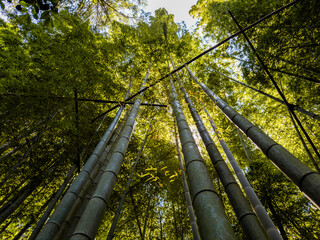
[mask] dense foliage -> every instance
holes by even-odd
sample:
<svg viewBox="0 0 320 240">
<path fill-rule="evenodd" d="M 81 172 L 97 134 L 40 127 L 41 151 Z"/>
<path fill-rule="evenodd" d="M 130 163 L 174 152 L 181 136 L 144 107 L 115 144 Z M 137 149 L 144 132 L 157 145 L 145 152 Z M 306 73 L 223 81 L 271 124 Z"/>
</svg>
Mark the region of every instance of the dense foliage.
<svg viewBox="0 0 320 240">
<path fill-rule="evenodd" d="M 83 166 L 115 115 L 115 110 L 91 123 L 91 120 L 116 104 L 87 100 L 102 100 L 123 101 L 132 80 L 131 94 L 137 92 L 150 64 L 151 68 L 147 85 L 151 84 L 171 70 L 169 52 L 177 67 L 202 52 L 215 42 L 220 41 L 238 30 L 227 11 L 229 8 L 243 27 L 287 3 L 279 0 L 257 1 L 220 0 L 200 1 L 190 11 L 200 19 L 198 27 L 203 29 L 203 37 L 189 30 L 182 24 L 174 23 L 174 17 L 164 9 L 157 10 L 154 16 L 142 13 L 134 24 L 128 24 L 127 17 L 120 19 L 122 9 L 137 7 L 141 2 L 121 1 L 77 1 L 73 4 L 67 1 L 13 1 L 12 6 L 18 6 L 14 14 L 7 14 L 8 20 L 0 20 L 0 120 L 1 124 L 0 139 L 0 229 L 2 239 L 25 238 L 29 237 L 46 208 L 74 164 Z M 115 239 L 191 239 L 192 237 L 176 153 L 174 133 L 175 126 L 169 101 L 170 97 L 169 77 L 145 92 L 142 102 L 166 104 L 168 107 L 141 106 L 138 120 L 107 211 L 96 239 L 105 239 L 140 146 L 150 126 L 150 135 L 135 173 L 115 234 Z M 318 0 L 299 2 L 246 32 L 290 102 L 316 114 L 320 114 L 319 62 L 320 16 Z M 228 75 L 277 97 L 277 93 L 243 37 L 240 35 L 189 65 L 193 72 L 218 95 L 310 167 L 313 165 L 296 132 L 285 106 L 228 79 L 219 73 Z M 189 94 L 210 131 L 214 135 L 202 108 L 201 101 L 207 107 L 222 135 L 241 166 L 284 239 L 319 239 L 320 212 L 251 142 L 244 139 L 253 162 L 248 160 L 236 129 L 188 76 L 185 70 L 179 72 Z M 246 239 L 205 150 L 180 92 L 180 101 L 211 174 L 214 183 L 223 201 L 226 212 L 239 239 Z M 316 146 L 320 147 L 320 125 L 318 121 L 300 113 L 296 113 Z M 314 159 L 320 164 L 320 160 L 307 144 Z M 8 6 L 10 1 L 1 1 L 1 7 Z M 44 8 L 43 4 L 50 4 L 49 8 Z M 11 207 L 10 215 L 5 216 Z"/>
</svg>

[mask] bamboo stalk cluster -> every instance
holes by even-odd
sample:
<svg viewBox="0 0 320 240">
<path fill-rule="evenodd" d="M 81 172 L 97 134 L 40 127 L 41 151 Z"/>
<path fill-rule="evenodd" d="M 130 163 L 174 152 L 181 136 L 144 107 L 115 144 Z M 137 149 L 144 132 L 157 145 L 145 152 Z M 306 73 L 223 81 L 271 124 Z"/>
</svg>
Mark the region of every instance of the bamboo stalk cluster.
<svg viewBox="0 0 320 240">
<path fill-rule="evenodd" d="M 83 237 L 82 233 L 83 231 L 88 235 L 86 239 L 94 238 L 104 212 L 103 208 L 106 208 L 106 203 L 111 194 L 118 173 L 132 133 L 134 128 L 135 119 L 137 115 L 141 101 L 142 94 L 136 100 L 131 110 L 125 118 L 125 125 L 123 127 L 118 127 L 114 135 L 114 132 L 125 106 L 121 106 L 112 122 L 79 174 L 58 205 L 50 218 L 39 234 L 35 233 L 34 238 L 37 234 L 37 239 L 66 239 L 73 238 L 75 239 Z M 100 221 L 96 220 L 96 216 L 90 215 L 94 212 L 99 213 Z M 143 88 L 148 76 L 148 72 L 142 85 Z M 91 226 L 85 222 L 90 220 Z M 129 89 L 125 98 L 129 95 L 130 87 Z M 89 220 L 90 217 L 94 219 Z M 121 130 L 120 135 L 118 132 Z"/>
<path fill-rule="evenodd" d="M 108 204 L 134 128 L 136 119 L 148 76 L 148 70 L 140 90 L 140 95 L 135 101 L 132 108 L 124 118 L 123 125 L 116 128 L 124 107 L 121 106 L 115 118 L 79 174 L 60 202 L 55 211 L 36 239 L 62 239 L 83 240 L 94 239 Z M 189 126 L 183 113 L 173 81 L 170 78 L 172 94 L 171 104 L 179 133 L 188 181 L 184 174 L 178 139 L 175 133 L 175 138 L 178 157 L 191 227 L 194 239 L 224 239 L 236 239 L 235 235 L 226 214 L 218 193 L 214 187 L 207 168 L 193 137 Z M 214 167 L 222 183 L 240 224 L 249 239 L 282 239 L 279 233 L 223 139 L 217 137 L 249 200 L 245 196 L 232 173 L 223 159 L 186 91 L 177 73 L 176 78 L 195 123 Z M 253 141 L 280 170 L 286 175 L 317 205 L 320 201 L 320 175 L 309 168 L 238 113 L 217 96 L 206 86 L 196 78 L 189 68 L 185 66 L 190 76 L 229 119 Z M 112 239 L 124 200 L 127 194 L 133 175 L 131 175 L 127 183 L 126 189 L 122 197 L 107 239 Z M 211 124 L 217 135 L 219 134 L 215 125 L 207 110 L 204 108 Z M 133 172 L 139 159 L 148 136 L 147 134 L 133 168 Z M 71 180 L 68 175 L 65 182 Z M 69 171 L 74 172 L 75 166 Z M 39 231 L 40 225 L 35 231 Z M 36 232 L 32 237 L 36 236 Z"/>
<path fill-rule="evenodd" d="M 187 66 L 186 67 L 190 76 L 202 89 L 230 121 L 240 129 L 247 137 L 251 139 L 271 161 L 275 166 L 283 172 L 295 185 L 299 187 L 302 192 L 319 208 L 320 204 L 320 174 L 314 171 L 303 163 L 279 144 L 272 139 L 256 126 L 250 122 L 226 103 L 221 98 L 216 95 L 203 83 L 198 80 Z"/>
</svg>

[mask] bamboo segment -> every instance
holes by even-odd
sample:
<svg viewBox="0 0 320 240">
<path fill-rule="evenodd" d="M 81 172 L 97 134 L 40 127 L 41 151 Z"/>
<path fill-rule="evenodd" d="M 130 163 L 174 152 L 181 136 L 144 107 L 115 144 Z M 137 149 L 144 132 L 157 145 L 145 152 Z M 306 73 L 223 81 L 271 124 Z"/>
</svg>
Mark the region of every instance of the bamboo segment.
<svg viewBox="0 0 320 240">
<path fill-rule="evenodd" d="M 257 127 L 250 122 L 232 108 L 220 98 L 213 93 L 208 87 L 197 79 L 187 66 L 186 67 L 190 75 L 209 97 L 227 117 L 232 122 L 258 146 L 261 150 L 272 162 L 280 170 L 296 185 L 297 185 L 304 194 L 319 208 L 320 204 L 320 174 L 317 173 L 303 163 L 292 154 L 272 139 Z"/>
<path fill-rule="evenodd" d="M 72 221 L 72 223 L 70 219 L 69 222 L 70 227 L 68 233 L 69 234 L 64 234 L 62 239 L 70 239 L 75 229 L 75 228 L 79 221 L 88 203 L 91 198 L 100 179 L 104 171 L 104 169 L 112 154 L 113 149 L 116 143 L 120 136 L 119 134 L 121 129 L 123 128 L 124 123 L 126 120 L 128 116 L 128 112 L 127 112 L 121 123 L 118 128 L 117 128 L 110 141 L 108 146 L 105 150 L 101 157 L 101 166 L 98 173 L 96 174 L 95 178 L 90 181 L 92 182 L 93 180 L 92 186 L 90 183 L 90 189 L 84 192 L 86 194 L 83 198 L 81 206 L 82 207 L 76 208 L 77 212 L 75 216 L 73 217 Z"/>
<path fill-rule="evenodd" d="M 244 149 L 250 164 L 252 163 L 252 159 L 250 154 L 244 141 L 239 130 L 238 129 L 237 127 L 237 131 L 243 147 Z"/>
<path fill-rule="evenodd" d="M 50 203 L 48 207 L 43 215 L 39 221 L 37 225 L 34 229 L 29 239 L 30 240 L 34 240 L 39 233 L 43 225 L 49 216 L 54 207 L 67 186 L 67 185 L 72 177 L 76 168 L 76 165 L 73 165 L 63 183 L 56 194 L 55 195 L 53 199 Z"/>
<path fill-rule="evenodd" d="M 142 144 L 139 152 L 132 169 L 131 174 L 128 180 L 127 179 L 127 183 L 122 195 L 117 209 L 108 234 L 107 239 L 108 240 L 112 240 L 114 236 L 114 234 L 118 220 L 120 216 L 122 208 L 123 205 L 126 197 L 129 190 L 132 179 L 141 156 L 147 140 L 148 138 L 151 125 L 151 121 L 150 123 L 149 130 L 148 130 L 144 140 Z"/>
<path fill-rule="evenodd" d="M 210 240 L 214 239 L 221 240 L 237 239 L 236 238 L 229 222 L 226 216 L 220 199 L 211 181 L 208 171 L 200 153 L 194 140 L 190 129 L 181 108 L 173 82 L 171 79 L 172 97 L 172 101 L 171 103 L 178 127 L 186 168 L 190 186 L 190 191 L 195 212 L 197 216 L 199 231 L 202 240 Z"/>
<path fill-rule="evenodd" d="M 73 240 L 86 239 L 94 239 L 95 235 L 97 231 L 103 216 L 112 192 L 118 174 L 132 134 L 134 127 L 135 121 L 139 108 L 143 94 L 141 94 L 139 98 L 136 99 L 135 103 L 132 108 L 127 121 L 124 128 L 121 132 L 120 137 L 113 151 L 112 155 L 97 187 L 95 192 L 89 202 L 77 226 L 71 239 Z M 148 71 L 143 82 L 141 89 L 143 89 L 148 77 L 149 71 Z"/>
<path fill-rule="evenodd" d="M 252 210 L 250 205 L 243 194 L 239 186 L 221 155 L 212 139 L 204 125 L 193 103 L 189 97 L 177 73 L 177 80 L 181 87 L 180 88 L 184 95 L 186 102 L 194 120 L 203 142 L 207 150 L 213 165 L 224 187 L 229 199 L 232 206 L 241 225 L 249 239 L 268 239 L 267 235 L 265 231 L 260 224 L 259 220 L 255 214 Z M 173 68 L 174 66 L 172 62 Z"/>
<path fill-rule="evenodd" d="M 19 197 L 19 198 L 15 201 L 2 213 L 1 212 L 0 219 L 0 224 L 1 224 L 14 212 L 29 195 L 34 191 L 36 187 L 35 183 L 32 183 Z"/>
<path fill-rule="evenodd" d="M 111 136 L 113 131 L 119 120 L 123 110 L 123 107 L 120 108 L 108 129 L 85 164 L 75 180 L 67 192 L 62 199 L 47 223 L 39 234 L 36 239 L 39 240 L 44 240 L 53 239 L 56 234 L 58 233 L 72 206 L 77 199 L 82 189 L 89 177 L 92 171 L 97 163 L 107 144 Z"/>
<path fill-rule="evenodd" d="M 199 240 L 201 239 L 199 234 L 198 227 L 196 223 L 196 219 L 193 208 L 190 194 L 189 189 L 186 178 L 184 170 L 183 163 L 179 146 L 179 142 L 176 130 L 176 125 L 175 128 L 175 133 L 176 149 L 179 162 L 179 166 L 180 168 L 183 186 L 186 200 L 190 222 L 191 227 L 194 240 Z"/>
<path fill-rule="evenodd" d="M 256 213 L 260 220 L 268 235 L 270 239 L 275 240 L 282 240 L 282 238 L 278 231 L 273 222 L 266 211 L 260 200 L 251 186 L 244 173 L 238 164 L 230 150 L 225 142 L 222 137 L 208 112 L 204 106 L 204 109 L 207 115 L 211 125 L 214 130 L 217 137 L 230 163 L 240 182 L 249 200 L 254 208 Z"/>
<path fill-rule="evenodd" d="M 81 191 L 81 192 L 77 199 L 73 204 L 73 205 L 68 214 L 65 220 L 61 226 L 59 233 L 55 236 L 54 240 L 61 240 L 67 233 L 71 225 L 72 221 L 73 218 L 77 210 L 82 206 L 84 197 L 89 190 L 92 184 L 93 180 L 98 173 L 102 164 L 103 159 L 104 161 L 105 156 L 102 155 L 91 173 L 89 178 Z"/>
</svg>

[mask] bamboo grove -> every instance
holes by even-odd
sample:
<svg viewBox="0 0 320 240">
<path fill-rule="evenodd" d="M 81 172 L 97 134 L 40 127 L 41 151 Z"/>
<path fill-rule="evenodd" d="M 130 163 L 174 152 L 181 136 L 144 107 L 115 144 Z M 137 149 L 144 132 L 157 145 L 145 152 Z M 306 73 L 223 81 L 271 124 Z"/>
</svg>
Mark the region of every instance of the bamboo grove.
<svg viewBox="0 0 320 240">
<path fill-rule="evenodd" d="M 202 32 L 188 30 L 184 23 L 174 23 L 174 16 L 162 8 L 157 10 L 154 16 L 139 10 L 142 1 L 115 1 L 1 1 L 2 12 L 7 18 L 0 21 L 0 172 L 0 239 L 70 239 L 74 240 L 115 239 L 320 239 L 320 175 L 319 171 L 320 119 L 319 25 L 320 1 L 287 1 L 199 0 L 189 12 L 198 19 L 198 27 Z M 124 14 L 126 8 L 133 9 L 134 15 L 129 17 Z"/>
</svg>

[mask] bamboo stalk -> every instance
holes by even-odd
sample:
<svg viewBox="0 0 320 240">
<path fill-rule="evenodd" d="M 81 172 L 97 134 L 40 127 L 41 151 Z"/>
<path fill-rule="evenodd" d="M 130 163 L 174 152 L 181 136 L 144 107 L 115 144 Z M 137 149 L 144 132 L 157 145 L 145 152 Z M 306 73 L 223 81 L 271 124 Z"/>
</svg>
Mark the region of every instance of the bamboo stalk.
<svg viewBox="0 0 320 240">
<path fill-rule="evenodd" d="M 298 186 L 303 193 L 319 208 L 320 204 L 320 175 L 307 166 L 298 159 L 279 144 L 272 139 L 257 127 L 250 122 L 232 108 L 225 102 L 211 91 L 208 87 L 197 79 L 187 66 L 186 67 L 191 77 L 202 89 L 232 123 L 233 123 L 258 146 L 267 157 L 271 160 L 273 164 L 281 170 L 294 184 Z"/>
<path fill-rule="evenodd" d="M 148 138 L 151 125 L 151 121 L 150 120 L 150 125 L 146 135 L 142 144 L 139 152 L 137 157 L 135 161 L 129 178 L 127 181 L 127 183 L 122 195 L 120 201 L 110 228 L 109 231 L 107 238 L 107 240 L 112 240 L 114 236 L 114 234 L 118 220 L 120 216 L 122 208 L 123 205 L 126 197 L 129 190 L 130 186 L 132 180 L 137 166 L 141 156 L 147 140 Z"/>
<path fill-rule="evenodd" d="M 230 163 L 246 194 L 256 213 L 268 235 L 270 239 L 275 240 L 283 240 L 279 233 L 273 222 L 269 216 L 257 195 L 247 179 L 244 173 L 238 164 L 236 160 L 225 142 L 221 136 L 220 132 L 218 130 L 206 108 L 204 106 L 204 110 L 208 117 L 210 123 L 215 132 L 216 135 Z"/>
<path fill-rule="evenodd" d="M 64 239 L 70 239 L 85 209 L 95 190 L 95 188 L 101 177 L 104 169 L 106 165 L 109 160 L 115 145 L 119 137 L 119 130 L 123 128 L 123 121 L 118 127 L 114 133 L 102 155 L 99 160 L 86 184 L 81 193 L 79 197 L 75 203 L 71 214 L 70 212 L 64 223 L 62 231 L 60 231 L 56 238 L 57 240 Z M 123 118 L 126 119 L 126 117 Z"/>
<path fill-rule="evenodd" d="M 60 234 L 62 239 L 62 236 L 64 236 L 63 240 L 64 239 L 70 239 L 84 211 L 94 192 L 99 181 L 110 158 L 115 145 L 120 137 L 119 133 L 123 128 L 124 123 L 126 120 L 128 116 L 128 111 L 111 138 L 107 147 L 102 155 L 100 160 L 99 161 L 101 166 L 99 168 L 99 172 L 93 175 L 95 175 L 96 176 L 91 178 L 91 181 L 87 181 L 91 183 L 90 186 L 85 187 L 82 196 L 80 199 L 82 200 L 81 206 L 74 209 L 77 211 L 77 212 L 73 218 L 72 220 L 71 218 L 73 215 L 68 218 L 67 218 L 66 222 L 68 223 L 69 229 L 67 235 L 65 232 Z"/>
<path fill-rule="evenodd" d="M 89 178 L 81 191 L 79 196 L 73 205 L 61 228 L 60 232 L 55 236 L 55 240 L 70 239 L 75 229 L 75 228 L 79 221 L 85 209 L 95 190 L 96 185 L 100 179 L 104 169 L 112 154 L 112 152 L 119 138 L 119 131 L 123 128 L 123 124 L 126 120 L 128 116 L 128 111 L 124 118 L 117 128 L 114 132 L 111 138 L 108 143 L 107 147 L 105 148 L 96 165 L 91 173 Z M 128 90 L 127 95 L 130 94 Z"/>
<path fill-rule="evenodd" d="M 320 173 L 320 171 L 319 167 L 317 163 L 313 157 L 304 140 L 304 139 L 301 134 L 299 130 L 295 120 L 292 115 L 292 114 L 288 108 L 287 106 L 287 108 L 288 112 L 292 123 L 293 123 L 294 129 L 295 129 L 298 136 L 305 150 L 306 151 L 309 158 L 317 172 Z M 280 86 L 282 94 L 284 94 L 284 91 L 280 80 Z"/>
<path fill-rule="evenodd" d="M 73 240 L 86 239 L 93 239 L 97 231 L 103 216 L 109 200 L 119 172 L 126 151 L 134 128 L 136 116 L 137 116 L 139 108 L 141 101 L 142 95 L 136 99 L 135 103 L 132 108 L 124 129 L 121 131 L 120 138 L 117 143 L 107 166 L 106 167 L 104 172 L 97 187 L 95 192 L 89 202 L 77 226 L 71 239 Z M 149 72 L 149 68 L 144 79 L 141 89 L 143 88 L 147 80 Z"/>
<path fill-rule="evenodd" d="M 245 143 L 243 137 L 242 139 L 241 133 L 238 129 L 237 127 L 237 131 L 243 147 L 244 149 L 250 164 L 252 163 L 252 159 L 250 154 Z"/>
<path fill-rule="evenodd" d="M 305 136 L 307 140 L 313 149 L 319 159 L 320 159 L 320 154 L 318 150 L 311 139 L 309 135 L 304 128 L 301 122 L 291 107 L 287 100 L 285 96 L 274 79 L 272 75 L 262 59 L 251 42 L 250 40 L 247 36 L 245 32 L 241 32 L 247 41 L 250 47 L 256 56 L 259 61 L 265 72 L 268 76 L 279 94 L 286 105 L 288 110 L 291 114 L 293 118 L 296 122 Z M 228 10 L 229 13 L 236 24 L 238 26 L 239 30 L 242 30 L 242 28 L 231 12 L 232 11 Z"/>
<path fill-rule="evenodd" d="M 119 120 L 123 110 L 121 106 L 109 127 L 89 158 L 85 164 L 76 178 L 74 182 L 69 189 L 62 199 L 47 223 L 39 234 L 36 239 L 39 240 L 44 240 L 53 239 L 56 234 L 58 233 L 72 206 L 80 194 L 82 189 L 99 159 L 104 150 L 106 145 L 110 139 L 115 127 Z"/>
<path fill-rule="evenodd" d="M 172 80 L 171 79 L 172 99 L 171 103 L 178 127 L 182 150 L 184 156 L 186 167 L 190 188 L 190 192 L 192 197 L 192 201 L 198 221 L 199 232 L 202 240 L 222 239 L 227 240 L 236 238 L 229 222 L 226 216 L 220 199 L 212 183 L 206 166 L 194 140 L 190 129 L 186 120 L 179 102 L 175 88 Z"/>
<path fill-rule="evenodd" d="M 184 95 L 184 97 L 199 132 L 202 140 L 208 152 L 209 156 L 216 171 L 222 183 L 227 194 L 231 204 L 235 212 L 240 224 L 245 232 L 249 239 L 268 239 L 266 232 L 260 224 L 259 220 L 255 213 L 253 212 L 249 203 L 246 199 L 239 186 L 221 155 L 207 130 L 193 103 L 189 97 L 177 73 L 176 77 L 179 84 Z M 174 69 L 174 65 L 172 61 L 172 65 Z"/>
<path fill-rule="evenodd" d="M 17 200 L 10 205 L 2 214 L 1 212 L 0 219 L 0 224 L 1 224 L 17 209 L 20 205 L 35 189 L 35 185 L 33 184 L 31 184 L 30 187 L 29 187 L 19 196 Z"/>
<path fill-rule="evenodd" d="M 194 211 L 192 204 L 191 198 L 190 194 L 189 189 L 186 178 L 183 165 L 183 161 L 181 155 L 179 144 L 178 136 L 176 130 L 176 123 L 174 127 L 175 128 L 175 132 L 174 130 L 175 136 L 176 148 L 179 164 L 180 169 L 181 173 L 182 181 L 184 190 L 186 201 L 189 217 L 191 227 L 194 240 L 200 240 L 200 237 L 197 224 L 196 223 L 196 219 Z"/>
<path fill-rule="evenodd" d="M 45 222 L 49 216 L 57 202 L 63 193 L 68 184 L 72 177 L 76 168 L 76 165 L 73 165 L 65 179 L 63 183 L 60 187 L 58 191 L 53 198 L 45 212 L 42 216 L 37 225 L 34 229 L 29 239 L 29 240 L 33 240 L 36 238 Z"/>
</svg>

